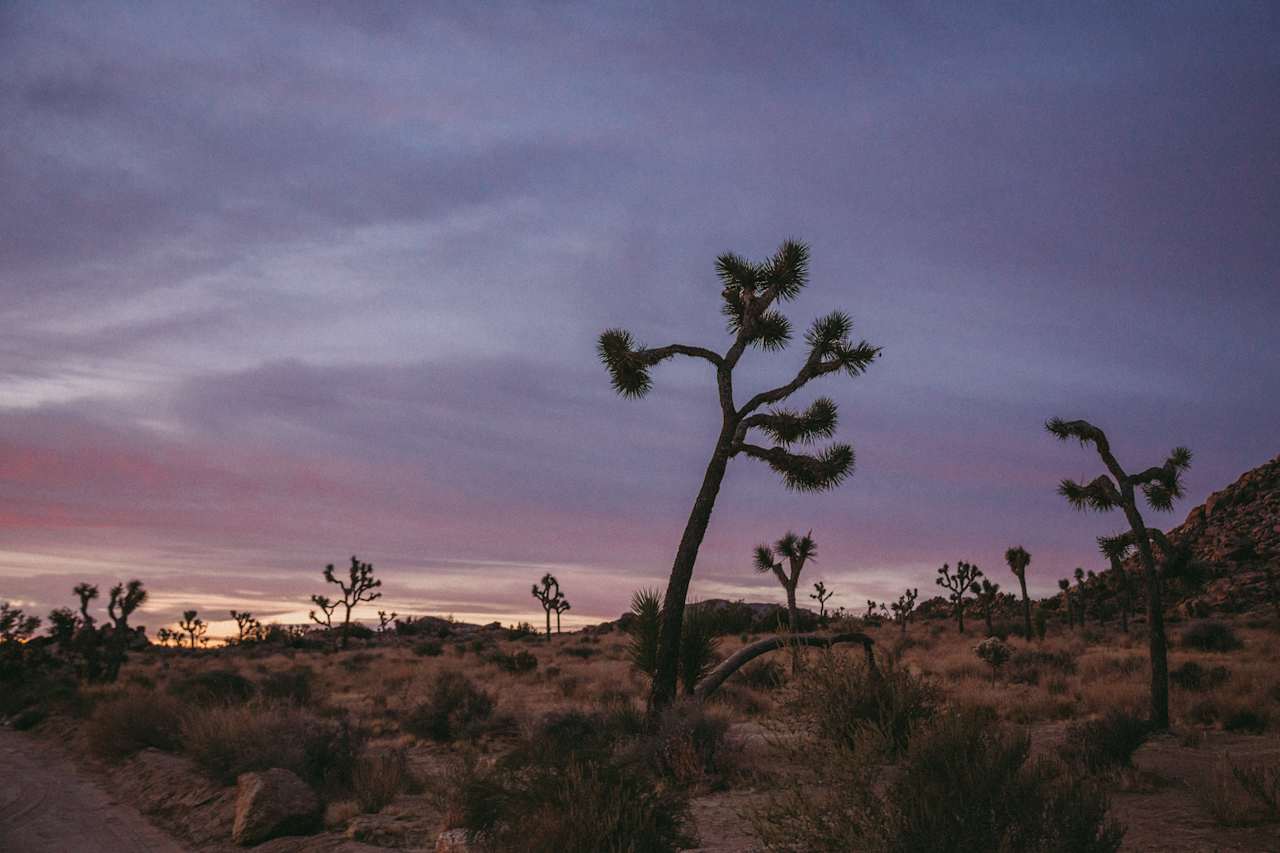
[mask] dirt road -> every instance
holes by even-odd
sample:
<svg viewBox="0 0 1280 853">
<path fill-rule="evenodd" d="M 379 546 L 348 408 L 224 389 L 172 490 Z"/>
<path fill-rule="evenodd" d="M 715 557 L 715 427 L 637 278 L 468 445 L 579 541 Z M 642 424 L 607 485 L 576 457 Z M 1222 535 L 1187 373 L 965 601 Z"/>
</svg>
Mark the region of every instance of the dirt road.
<svg viewBox="0 0 1280 853">
<path fill-rule="evenodd" d="M 0 727 L 0 853 L 172 853 L 181 853 L 184 849 L 146 821 L 135 809 L 114 799 L 63 755 L 31 736 Z"/>
</svg>

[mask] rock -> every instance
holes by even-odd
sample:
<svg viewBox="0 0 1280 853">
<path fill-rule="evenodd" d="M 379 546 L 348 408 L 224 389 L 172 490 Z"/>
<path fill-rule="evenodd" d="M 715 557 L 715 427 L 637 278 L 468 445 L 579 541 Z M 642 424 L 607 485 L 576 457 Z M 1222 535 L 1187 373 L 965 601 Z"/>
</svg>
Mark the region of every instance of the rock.
<svg viewBox="0 0 1280 853">
<path fill-rule="evenodd" d="M 435 847 L 435 853 L 468 853 L 471 849 L 465 829 L 452 829 L 439 833 Z"/>
<path fill-rule="evenodd" d="M 279 836 L 309 834 L 318 828 L 321 816 L 321 803 L 310 787 L 292 772 L 284 769 L 274 768 L 261 773 L 255 772 L 242 774 L 237 781 L 237 794 L 232 839 L 238 845 L 249 846 Z"/>
</svg>

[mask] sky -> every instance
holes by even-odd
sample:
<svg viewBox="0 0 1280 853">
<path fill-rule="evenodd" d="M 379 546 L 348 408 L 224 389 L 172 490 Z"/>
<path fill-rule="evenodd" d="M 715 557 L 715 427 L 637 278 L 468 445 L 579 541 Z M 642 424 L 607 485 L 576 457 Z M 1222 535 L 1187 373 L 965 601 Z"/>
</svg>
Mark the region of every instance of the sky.
<svg viewBox="0 0 1280 853">
<path fill-rule="evenodd" d="M 811 244 L 811 284 L 787 310 L 796 327 L 839 307 L 884 355 L 863 377 L 816 380 L 792 402 L 828 395 L 840 405 L 839 437 L 857 451 L 856 473 L 833 493 L 790 494 L 768 468 L 746 457 L 733 460 L 696 568 L 691 596 L 782 600 L 775 582 L 750 570 L 752 545 L 811 528 L 820 549 L 804 580 L 824 580 L 849 609 L 916 587 L 929 597 L 940 564 L 969 559 L 1013 589 L 1002 554 L 1013 543 L 1031 550 L 1030 589 L 1046 595 L 1077 565 L 1100 568 L 1093 537 L 1119 529 L 1120 516 L 1076 515 L 1054 491 L 1059 478 L 1100 474 L 1097 458 L 1044 432 L 1046 417 L 1087 418 L 1107 430 L 1123 465 L 1144 469 L 1182 443 L 1196 451 L 1183 502 L 1155 522 L 1169 528 L 1210 493 L 1280 453 L 1280 4 L 694 3 L 6 3 L 0 5 L 0 596 L 39 613 L 70 603 L 74 584 L 142 578 L 152 594 L 138 619 L 154 629 L 191 606 L 213 621 L 233 607 L 276 621 L 303 621 L 325 564 L 367 559 L 385 583 L 376 608 L 485 621 L 542 617 L 528 587 L 547 570 L 561 579 L 574 625 L 617 617 L 636 588 L 663 585 L 720 422 L 713 377 L 705 362 L 665 362 L 644 400 L 617 398 L 593 350 L 602 329 L 622 325 L 644 342 L 728 347 L 713 262 L 724 251 L 765 259 L 787 237 Z M 800 341 L 781 353 L 748 352 L 735 376 L 739 398 L 789 379 L 805 356 Z"/>
</svg>

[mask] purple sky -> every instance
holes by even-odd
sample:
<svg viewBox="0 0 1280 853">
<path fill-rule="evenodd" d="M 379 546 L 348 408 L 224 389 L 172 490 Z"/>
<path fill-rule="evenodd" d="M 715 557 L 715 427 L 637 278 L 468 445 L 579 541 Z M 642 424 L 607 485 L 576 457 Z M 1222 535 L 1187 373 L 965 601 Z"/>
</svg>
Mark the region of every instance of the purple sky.
<svg viewBox="0 0 1280 853">
<path fill-rule="evenodd" d="M 763 7 L 729 4 L 455 6 L 435 13 L 376 3 L 2 3 L 0 16 L 0 595 L 42 612 L 68 602 L 74 583 L 144 577 L 153 593 L 144 622 L 156 627 L 189 605 L 216 616 L 232 606 L 287 620 L 303 618 L 323 565 L 357 554 L 377 565 L 390 609 L 509 621 L 533 614 L 528 585 L 548 568 L 560 577 L 579 621 L 617 615 L 636 587 L 663 583 L 719 422 L 713 380 L 703 362 L 662 364 L 647 399 L 616 398 L 593 350 L 599 331 L 621 324 L 646 342 L 727 346 L 713 264 L 723 250 L 763 258 L 788 236 L 812 244 L 812 284 L 788 312 L 797 326 L 839 307 L 885 355 L 864 378 L 818 380 L 796 402 L 826 393 L 842 405 L 839 438 L 856 446 L 857 473 L 833 494 L 791 495 L 767 468 L 744 457 L 733 462 L 696 571 L 693 595 L 776 599 L 781 591 L 749 568 L 752 544 L 811 526 L 821 549 L 808 581 L 824 578 L 849 608 L 917 585 L 927 597 L 940 563 L 968 558 L 1011 586 L 1002 551 L 1017 542 L 1032 551 L 1032 591 L 1046 592 L 1077 564 L 1096 566 L 1092 540 L 1122 519 L 1075 515 L 1053 491 L 1059 477 L 1093 477 L 1097 459 L 1044 433 L 1047 416 L 1087 417 L 1110 431 L 1123 463 L 1144 468 L 1183 442 L 1198 454 L 1169 527 L 1213 490 L 1280 452 L 1280 8 L 1274 4 L 1017 4 L 986 11 L 920 3 Z M 804 356 L 800 344 L 781 354 L 749 354 L 739 372 L 739 396 L 789 378 Z"/>
</svg>

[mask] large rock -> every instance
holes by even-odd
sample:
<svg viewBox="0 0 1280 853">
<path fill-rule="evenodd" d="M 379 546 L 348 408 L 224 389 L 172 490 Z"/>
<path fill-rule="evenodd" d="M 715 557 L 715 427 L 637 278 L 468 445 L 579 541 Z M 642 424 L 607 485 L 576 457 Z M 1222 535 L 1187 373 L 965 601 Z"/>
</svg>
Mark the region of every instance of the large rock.
<svg viewBox="0 0 1280 853">
<path fill-rule="evenodd" d="M 247 847 L 279 836 L 308 834 L 318 829 L 321 817 L 321 803 L 310 787 L 291 771 L 276 768 L 261 772 L 244 773 L 238 778 L 235 817 L 232 833 L 233 842 Z"/>
</svg>

